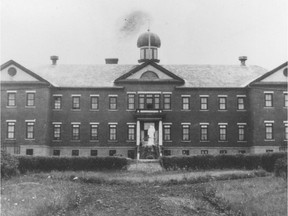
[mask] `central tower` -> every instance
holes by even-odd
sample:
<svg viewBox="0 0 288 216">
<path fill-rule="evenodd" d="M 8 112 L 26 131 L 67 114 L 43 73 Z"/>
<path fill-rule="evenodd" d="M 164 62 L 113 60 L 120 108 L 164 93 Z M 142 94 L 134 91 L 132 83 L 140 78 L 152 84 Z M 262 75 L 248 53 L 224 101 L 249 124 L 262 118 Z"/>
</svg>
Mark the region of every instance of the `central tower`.
<svg viewBox="0 0 288 216">
<path fill-rule="evenodd" d="M 161 42 L 159 37 L 157 34 L 150 32 L 149 28 L 148 31 L 140 35 L 137 41 L 137 47 L 140 48 L 140 58 L 138 61 L 139 63 L 149 61 L 160 62 L 160 61 L 158 58 L 158 52 L 157 48 L 160 48 L 161 44 Z"/>
</svg>

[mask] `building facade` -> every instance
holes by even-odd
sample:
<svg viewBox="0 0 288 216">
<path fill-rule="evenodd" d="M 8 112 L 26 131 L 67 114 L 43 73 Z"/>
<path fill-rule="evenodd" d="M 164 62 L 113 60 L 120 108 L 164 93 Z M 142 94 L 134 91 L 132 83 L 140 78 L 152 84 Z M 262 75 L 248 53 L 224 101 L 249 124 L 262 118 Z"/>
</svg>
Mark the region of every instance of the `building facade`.
<svg viewBox="0 0 288 216">
<path fill-rule="evenodd" d="M 1 141 L 2 147 L 12 154 L 56 156 L 107 156 L 120 155 L 132 158 L 156 158 L 162 155 L 236 154 L 241 153 L 257 153 L 286 151 L 288 136 L 287 108 L 288 104 L 287 79 L 287 62 L 269 72 L 258 66 L 249 66 L 245 65 L 246 57 L 239 57 L 240 65 L 159 65 L 158 50 L 161 45 L 160 37 L 149 31 L 139 36 L 137 43 L 140 53 L 139 64 L 127 65 L 118 64 L 118 59 L 106 59 L 105 65 L 62 65 L 57 63 L 58 56 L 50 56 L 53 64 L 29 70 L 11 59 L 1 66 Z"/>
</svg>

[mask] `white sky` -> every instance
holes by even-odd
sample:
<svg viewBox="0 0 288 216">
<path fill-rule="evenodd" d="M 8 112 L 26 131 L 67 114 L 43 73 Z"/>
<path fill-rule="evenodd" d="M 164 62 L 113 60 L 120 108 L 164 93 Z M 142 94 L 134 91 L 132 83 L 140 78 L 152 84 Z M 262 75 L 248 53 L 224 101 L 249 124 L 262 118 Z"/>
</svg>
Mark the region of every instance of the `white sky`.
<svg viewBox="0 0 288 216">
<path fill-rule="evenodd" d="M 136 45 L 138 35 L 148 29 L 148 21 L 126 36 L 119 30 L 125 25 L 130 14 L 136 11 L 140 11 L 150 17 L 151 31 L 157 33 L 161 39 L 162 45 L 159 51 L 160 64 L 239 64 L 238 57 L 244 55 L 248 56 L 247 64 L 261 66 L 270 70 L 287 61 L 287 42 L 288 36 L 287 27 L 287 0 L 137 0 L 1 0 L 1 64 L 13 59 L 27 68 L 50 63 L 50 55 L 59 55 L 59 64 L 103 64 L 105 58 L 118 57 L 120 64 L 137 64 L 140 52 Z"/>
</svg>

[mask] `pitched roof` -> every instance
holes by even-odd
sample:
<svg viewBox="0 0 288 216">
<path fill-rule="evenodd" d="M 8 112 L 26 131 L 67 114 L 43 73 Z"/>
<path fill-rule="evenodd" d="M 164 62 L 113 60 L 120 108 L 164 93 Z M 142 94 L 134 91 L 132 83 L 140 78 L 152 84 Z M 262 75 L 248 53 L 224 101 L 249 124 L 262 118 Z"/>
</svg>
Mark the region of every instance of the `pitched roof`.
<svg viewBox="0 0 288 216">
<path fill-rule="evenodd" d="M 235 88 L 244 87 L 259 77 L 265 74 L 267 70 L 258 66 L 222 65 L 160 65 L 186 81 L 183 87 L 208 88 Z M 140 65 L 123 65 L 119 64 L 93 65 L 63 65 L 50 65 L 33 69 L 34 72 L 48 81 L 56 87 L 81 87 L 85 88 L 94 87 L 111 87 L 115 86 L 114 81 L 115 80 L 139 66 Z"/>
</svg>

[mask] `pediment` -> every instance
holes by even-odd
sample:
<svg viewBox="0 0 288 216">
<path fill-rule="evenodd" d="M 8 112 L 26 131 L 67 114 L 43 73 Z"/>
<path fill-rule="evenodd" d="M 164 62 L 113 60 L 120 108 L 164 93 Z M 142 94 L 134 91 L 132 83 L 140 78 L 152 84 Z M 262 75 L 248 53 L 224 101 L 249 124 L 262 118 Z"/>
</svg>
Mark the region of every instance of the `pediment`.
<svg viewBox="0 0 288 216">
<path fill-rule="evenodd" d="M 1 65 L 1 82 L 48 82 L 39 76 L 21 65 L 16 62 L 12 60 L 9 61 L 5 63 L 6 64 Z"/>
<path fill-rule="evenodd" d="M 143 64 L 142 64 L 125 74 L 115 80 L 116 84 L 118 82 L 157 82 L 171 82 L 184 83 L 184 80 L 166 69 L 163 67 L 159 65 L 154 62 L 147 62 Z"/>
</svg>

